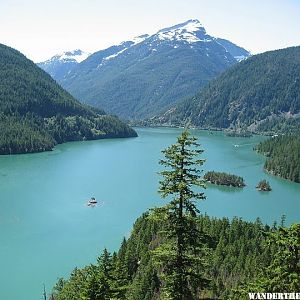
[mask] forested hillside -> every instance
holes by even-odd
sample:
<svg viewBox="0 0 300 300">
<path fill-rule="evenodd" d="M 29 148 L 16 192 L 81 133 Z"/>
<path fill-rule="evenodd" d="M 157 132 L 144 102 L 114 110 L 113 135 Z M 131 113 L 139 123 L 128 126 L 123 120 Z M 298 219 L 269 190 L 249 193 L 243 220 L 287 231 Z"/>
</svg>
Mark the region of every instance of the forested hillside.
<svg viewBox="0 0 300 300">
<path fill-rule="evenodd" d="M 187 99 L 154 120 L 150 120 L 150 123 L 182 125 L 188 125 L 206 128 L 228 128 L 236 130 L 246 130 L 258 132 L 300 132 L 300 47 L 292 47 L 284 49 L 268 52 L 253 56 L 230 68 L 207 85 L 199 94 L 192 98 Z"/>
<path fill-rule="evenodd" d="M 265 163 L 264 168 L 269 172 L 273 174 L 296 182 L 300 182 L 300 136 L 286 135 L 288 136 L 280 136 L 272 138 L 260 143 L 256 148 L 257 151 L 267 156 L 268 158 Z"/>
<path fill-rule="evenodd" d="M 67 141 L 113 137 L 121 137 L 136 136 L 135 131 L 130 128 L 115 117 L 107 116 L 103 111 L 83 105 L 73 98 L 70 94 L 65 91 L 46 73 L 20 53 L 12 48 L 0 44 L 0 154 L 22 153 L 42 151 L 52 149 L 55 144 Z"/>
<path fill-rule="evenodd" d="M 124 239 L 117 253 L 109 253 L 106 249 L 99 258 L 97 264 L 88 266 L 82 269 L 75 269 L 68 280 L 60 279 L 54 289 L 53 294 L 55 300 L 96 299 L 153 300 L 160 299 L 160 290 L 162 283 L 159 279 L 157 270 L 151 257 L 152 250 L 159 245 L 158 231 L 164 228 L 163 222 L 156 222 L 148 218 L 148 214 L 144 214 L 135 224 L 129 240 Z M 198 225 L 204 235 L 208 235 L 210 252 L 206 267 L 207 274 L 210 279 L 210 284 L 204 291 L 198 292 L 203 296 L 221 299 L 233 299 L 233 291 L 249 284 L 266 267 L 273 263 L 273 254 L 278 251 L 277 244 L 266 245 L 270 233 L 280 233 L 279 228 L 265 226 L 258 220 L 254 223 L 235 218 L 231 221 L 226 218 L 220 219 L 211 218 L 207 216 L 199 216 Z M 248 299 L 244 296 L 240 296 L 234 299 Z"/>
</svg>

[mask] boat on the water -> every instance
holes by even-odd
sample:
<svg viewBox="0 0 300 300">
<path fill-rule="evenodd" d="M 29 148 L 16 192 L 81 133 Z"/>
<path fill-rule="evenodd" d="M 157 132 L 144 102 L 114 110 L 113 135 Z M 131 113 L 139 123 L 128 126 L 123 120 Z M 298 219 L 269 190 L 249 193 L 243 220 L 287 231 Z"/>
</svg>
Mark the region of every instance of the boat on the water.
<svg viewBox="0 0 300 300">
<path fill-rule="evenodd" d="M 87 205 L 89 206 L 93 206 L 97 204 L 97 200 L 93 197 L 91 197 L 90 201 L 89 199 Z"/>
</svg>

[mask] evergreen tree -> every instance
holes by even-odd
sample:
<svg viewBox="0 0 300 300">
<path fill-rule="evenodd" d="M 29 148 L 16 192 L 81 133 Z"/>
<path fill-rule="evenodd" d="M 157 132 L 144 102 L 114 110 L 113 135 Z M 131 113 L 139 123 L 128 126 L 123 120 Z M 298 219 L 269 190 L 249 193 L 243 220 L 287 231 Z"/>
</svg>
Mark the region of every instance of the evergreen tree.
<svg viewBox="0 0 300 300">
<path fill-rule="evenodd" d="M 154 255 L 154 259 L 160 267 L 160 274 L 163 284 L 163 299 L 182 300 L 190 300 L 196 298 L 199 290 L 204 288 L 208 282 L 205 272 L 206 255 L 207 249 L 204 245 L 205 239 L 197 225 L 197 215 L 199 211 L 196 206 L 195 199 L 201 200 L 205 199 L 204 193 L 194 192 L 194 186 L 205 188 L 205 182 L 200 176 L 201 171 L 197 168 L 204 163 L 204 159 L 197 159 L 197 156 L 201 154 L 204 150 L 198 149 L 200 145 L 196 142 L 196 138 L 190 136 L 189 132 L 185 131 L 178 137 L 177 143 L 162 151 L 166 158 L 159 163 L 168 169 L 159 173 L 163 176 L 159 191 L 162 198 L 173 197 L 166 206 L 155 210 L 154 216 L 162 216 L 166 221 L 166 229 L 162 232 L 164 241 L 153 251 Z"/>
<path fill-rule="evenodd" d="M 272 255 L 272 260 L 270 264 L 263 269 L 254 281 L 246 283 L 244 286 L 234 291 L 234 295 L 232 295 L 231 299 L 244 299 L 242 296 L 254 291 L 261 292 L 268 292 L 299 291 L 300 287 L 300 224 L 292 224 L 289 228 L 281 227 L 276 231 L 268 233 L 268 243 L 267 241 L 268 248 L 274 248 Z"/>
<path fill-rule="evenodd" d="M 111 298 L 112 293 L 111 289 L 112 275 L 112 259 L 110 254 L 107 250 L 106 247 L 103 251 L 102 255 L 98 258 L 98 273 L 95 282 L 98 286 L 95 290 L 95 298 L 89 298 L 92 300 L 110 300 Z"/>
<path fill-rule="evenodd" d="M 269 244 L 276 245 L 277 251 L 275 252 L 273 262 L 266 268 L 265 268 L 262 275 L 253 286 L 258 286 L 258 289 L 272 292 L 293 291 L 298 291 L 300 288 L 300 224 L 294 224 L 288 228 L 280 227 L 278 231 L 270 234 L 269 240 Z"/>
</svg>

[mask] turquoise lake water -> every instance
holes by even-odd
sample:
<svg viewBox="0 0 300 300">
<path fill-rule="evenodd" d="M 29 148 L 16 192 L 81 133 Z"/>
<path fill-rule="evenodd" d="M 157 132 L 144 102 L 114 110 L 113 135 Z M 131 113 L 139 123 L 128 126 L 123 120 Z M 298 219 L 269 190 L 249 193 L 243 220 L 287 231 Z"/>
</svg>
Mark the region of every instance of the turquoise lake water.
<svg viewBox="0 0 300 300">
<path fill-rule="evenodd" d="M 104 247 L 113 250 L 117 249 L 123 237 L 129 235 L 136 218 L 150 207 L 163 204 L 157 192 L 159 177 L 156 173 L 162 169 L 157 160 L 162 157 L 160 151 L 176 141 L 181 129 L 157 128 L 139 128 L 138 138 L 69 143 L 57 146 L 54 151 L 27 155 L 0 156 L 0 300 L 41 300 L 44 283 L 48 292 L 59 277 L 67 276 L 75 266 L 79 267 L 94 262 Z M 264 223 L 272 224 L 274 220 L 280 221 L 281 215 L 286 214 L 288 223 L 300 222 L 300 185 L 263 173 L 264 157 L 251 150 L 264 137 L 240 138 L 226 137 L 220 132 L 196 131 L 192 133 L 197 136 L 204 150 L 203 157 L 207 160 L 202 169 L 230 172 L 244 177 L 247 186 L 243 189 L 210 186 L 204 191 L 208 199 L 198 204 L 201 212 L 216 217 L 228 217 L 239 216 L 246 220 L 254 220 L 259 216 Z M 256 191 L 255 186 L 260 179 L 267 179 L 273 189 L 269 194 Z M 93 196 L 102 203 L 94 208 L 86 206 L 86 200 Z"/>
</svg>

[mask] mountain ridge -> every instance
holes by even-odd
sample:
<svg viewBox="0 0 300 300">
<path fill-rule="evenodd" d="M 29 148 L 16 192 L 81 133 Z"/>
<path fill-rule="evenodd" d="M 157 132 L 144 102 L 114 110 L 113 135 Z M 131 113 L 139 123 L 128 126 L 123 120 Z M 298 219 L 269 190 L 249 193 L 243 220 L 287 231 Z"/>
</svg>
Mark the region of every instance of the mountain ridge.
<svg viewBox="0 0 300 300">
<path fill-rule="evenodd" d="M 232 48 L 227 46 L 228 50 L 215 38 L 207 34 L 205 29 L 198 20 L 190 20 L 186 22 L 162 29 L 153 35 L 144 35 L 97 52 L 91 55 L 62 78 L 56 78 L 68 91 L 81 101 L 97 107 L 102 107 L 109 112 L 127 119 L 139 119 L 151 116 L 161 112 L 174 103 L 185 97 L 194 95 L 197 91 L 217 75 L 238 61 L 229 52 L 234 50 L 243 56 L 250 53 L 228 41 Z"/>
</svg>

